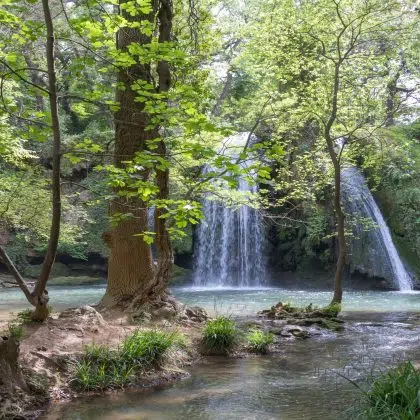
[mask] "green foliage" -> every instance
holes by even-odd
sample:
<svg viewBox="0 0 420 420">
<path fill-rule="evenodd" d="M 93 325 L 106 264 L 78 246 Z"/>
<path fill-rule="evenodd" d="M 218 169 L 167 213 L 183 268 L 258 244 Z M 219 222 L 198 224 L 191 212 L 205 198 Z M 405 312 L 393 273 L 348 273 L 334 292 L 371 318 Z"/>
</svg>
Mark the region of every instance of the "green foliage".
<svg viewBox="0 0 420 420">
<path fill-rule="evenodd" d="M 236 327 L 234 322 L 230 319 L 222 316 L 220 316 L 212 320 L 207 321 L 203 329 L 203 344 L 206 350 L 213 352 L 227 352 L 233 349 L 233 347 L 237 344 L 239 336 L 239 332 Z"/>
<path fill-rule="evenodd" d="M 341 312 L 342 308 L 340 303 L 332 303 L 327 306 L 323 308 L 322 307 L 322 312 L 328 316 L 331 317 L 335 317 Z"/>
<path fill-rule="evenodd" d="M 358 418 L 370 420 L 380 420 L 384 419 L 395 420 L 414 420 L 419 418 L 420 408 L 419 394 L 420 390 L 420 373 L 409 361 L 404 363 L 384 374 L 373 382 L 369 391 L 365 394 L 363 399 L 364 405 Z"/>
<path fill-rule="evenodd" d="M 19 341 L 23 338 L 24 333 L 23 326 L 18 322 L 9 322 L 8 325 L 8 331 L 9 335 L 11 338 L 16 340 Z"/>
<path fill-rule="evenodd" d="M 156 331 L 142 331 L 138 330 L 126 337 L 120 348 L 114 350 L 104 346 L 91 345 L 85 347 L 85 353 L 81 361 L 76 364 L 73 381 L 73 385 L 77 388 L 83 390 L 99 390 L 122 387 L 135 379 L 136 375 L 145 370 L 159 367 L 168 351 L 174 346 L 185 347 L 185 337 L 180 334 L 175 332 L 171 333 L 155 330 Z"/>
<path fill-rule="evenodd" d="M 179 335 L 175 333 L 170 334 L 160 331 L 136 331 L 125 339 L 122 345 L 120 356 L 127 364 L 138 365 L 149 368 L 159 365 L 162 361 L 165 354 L 178 340 Z"/>
<path fill-rule="evenodd" d="M 17 314 L 17 320 L 21 325 L 24 324 L 29 324 L 35 321 L 32 320 L 32 312 L 34 312 L 30 309 L 27 309 L 22 311 Z"/>
<path fill-rule="evenodd" d="M 266 354 L 268 350 L 268 346 L 274 342 L 274 335 L 271 333 L 258 330 L 253 330 L 248 333 L 247 338 L 248 346 L 251 351 L 257 353 L 262 354 Z"/>
</svg>

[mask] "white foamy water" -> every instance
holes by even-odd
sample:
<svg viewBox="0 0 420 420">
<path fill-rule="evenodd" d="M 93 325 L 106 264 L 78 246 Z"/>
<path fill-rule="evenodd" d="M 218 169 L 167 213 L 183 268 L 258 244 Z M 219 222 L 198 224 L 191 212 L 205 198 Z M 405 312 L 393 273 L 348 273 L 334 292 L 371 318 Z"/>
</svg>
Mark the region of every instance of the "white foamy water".
<svg viewBox="0 0 420 420">
<path fill-rule="evenodd" d="M 406 270 L 392 239 L 390 231 L 379 208 L 374 199 L 367 185 L 366 180 L 359 170 L 354 167 L 347 167 L 342 170 L 343 188 L 343 193 L 347 211 L 354 216 L 361 216 L 364 218 L 373 220 L 376 226 L 368 230 L 361 223 L 357 223 L 354 229 L 356 236 L 352 241 L 350 246 L 351 254 L 351 258 L 355 263 L 355 268 L 374 276 L 387 278 L 391 278 L 400 291 L 409 291 L 413 289 L 413 285 L 409 274 Z"/>
<path fill-rule="evenodd" d="M 194 251 L 195 257 L 194 284 L 198 286 L 239 286 L 243 287 L 258 286 L 264 283 L 265 275 L 264 237 L 261 218 L 257 210 L 249 206 L 244 205 L 237 209 L 226 207 L 221 201 L 213 200 L 205 200 L 203 204 L 204 219 L 197 228 L 197 238 Z M 232 147 L 237 153 L 239 148 L 245 144 L 248 139 L 249 133 L 241 133 L 226 140 L 225 145 Z M 257 186 L 248 184 L 244 179 L 239 179 L 238 191 L 243 192 L 245 197 L 247 193 L 253 194 L 257 193 Z M 232 160 L 236 160 L 235 152 L 231 152 Z"/>
</svg>

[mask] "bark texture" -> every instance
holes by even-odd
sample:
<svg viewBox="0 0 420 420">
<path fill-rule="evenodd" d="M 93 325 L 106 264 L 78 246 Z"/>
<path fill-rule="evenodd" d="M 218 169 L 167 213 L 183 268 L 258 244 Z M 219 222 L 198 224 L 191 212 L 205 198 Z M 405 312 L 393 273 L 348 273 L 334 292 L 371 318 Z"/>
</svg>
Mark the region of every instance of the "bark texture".
<svg viewBox="0 0 420 420">
<path fill-rule="evenodd" d="M 331 303 L 341 303 L 343 294 L 342 285 L 342 280 L 346 263 L 347 255 L 347 246 L 345 234 L 345 214 L 342 208 L 341 197 L 341 168 L 340 159 L 335 150 L 335 145 L 331 133 L 332 127 L 337 118 L 338 106 L 338 95 L 340 84 L 340 67 L 343 61 L 339 60 L 335 65 L 334 82 L 332 97 L 332 104 L 331 113 L 324 130 L 324 135 L 334 170 L 334 208 L 336 216 L 337 228 L 338 255 L 334 279 L 334 291 L 333 298 Z"/>
<path fill-rule="evenodd" d="M 169 284 L 172 275 L 173 261 L 174 263 L 173 250 L 170 235 L 167 228 L 167 219 L 159 217 L 164 213 L 160 208 L 156 208 L 154 218 L 154 225 L 156 236 L 157 264 L 152 289 L 148 292 L 151 298 L 158 297 L 164 293 Z M 159 42 L 163 43 L 171 41 L 172 25 L 172 21 L 173 17 L 171 0 L 160 0 L 158 17 L 159 19 Z M 164 200 L 169 198 L 169 168 L 162 169 L 156 168 L 156 182 L 159 190 L 158 199 Z M 160 61 L 157 66 L 157 70 L 159 78 L 159 84 L 158 88 L 160 92 L 168 92 L 171 86 L 171 73 L 169 64 L 165 61 Z M 157 152 L 162 159 L 167 159 L 167 150 L 164 138 L 161 138 Z"/>
<path fill-rule="evenodd" d="M 164 220 L 159 219 L 160 210 L 156 210 L 155 220 L 156 240 L 156 247 L 158 255 L 158 262 L 156 270 L 153 261 L 151 247 L 140 237 L 135 235 L 150 230 L 148 223 L 148 204 L 134 198 L 127 199 L 121 198 L 112 202 L 109 209 L 110 215 L 131 213 L 133 215 L 112 228 L 106 236 L 106 240 L 110 249 L 107 292 L 102 302 L 107 305 L 118 304 L 134 300 L 140 302 L 150 299 L 152 295 L 162 293 L 157 287 L 160 282 L 157 277 L 169 276 L 172 265 L 172 249 Z M 119 104 L 119 110 L 115 113 L 116 136 L 114 164 L 118 167 L 124 167 L 124 161 L 129 160 L 138 152 L 147 150 L 147 141 L 161 137 L 158 128 L 149 129 L 150 115 L 145 111 L 142 103 L 136 101 L 137 93 L 130 88 L 134 81 L 142 81 L 153 84 L 150 64 L 137 63 L 127 69 L 121 69 L 118 75 L 118 84 L 125 86 L 124 90 L 117 90 L 116 100 Z M 148 15 L 131 16 L 122 9 L 121 14 L 128 21 L 142 22 L 146 20 L 153 23 L 157 14 L 159 21 L 159 41 L 169 40 L 171 30 L 172 6 L 170 2 L 162 1 L 152 1 L 153 11 Z M 152 39 L 134 28 L 122 28 L 117 34 L 117 49 L 125 52 L 130 44 L 148 45 Z M 159 80 L 158 90 L 167 91 L 170 85 L 169 63 L 159 62 L 157 69 Z M 159 198 L 169 198 L 168 183 L 169 175 L 167 170 L 156 170 L 156 180 L 159 190 Z M 153 175 L 152 170 L 145 169 L 138 172 L 138 176 L 146 182 Z M 158 150 L 159 155 L 166 156 L 166 147 L 162 138 Z"/>
<path fill-rule="evenodd" d="M 17 387 L 25 391 L 29 390 L 24 379 L 18 362 L 19 352 L 19 342 L 12 337 L 0 337 L 0 381 L 5 385 L 9 392 L 13 392 L 16 387 Z"/>
<path fill-rule="evenodd" d="M 61 146 L 61 135 L 58 111 L 57 82 L 55 68 L 55 42 L 53 21 L 48 0 L 42 0 L 42 4 L 47 35 L 46 50 L 49 102 L 51 115 L 53 136 L 52 159 L 52 219 L 48 245 L 40 275 L 36 283 L 33 291 L 30 291 L 23 278 L 8 256 L 4 249 L 0 246 L 0 256 L 14 277 L 17 283 L 24 293 L 27 299 L 36 308 L 32 316 L 34 320 L 41 321 L 45 320 L 48 315 L 48 302 L 49 298 L 46 289 L 47 282 L 50 276 L 52 267 L 55 260 L 60 232 L 61 216 L 61 199 L 60 176 Z"/>
</svg>

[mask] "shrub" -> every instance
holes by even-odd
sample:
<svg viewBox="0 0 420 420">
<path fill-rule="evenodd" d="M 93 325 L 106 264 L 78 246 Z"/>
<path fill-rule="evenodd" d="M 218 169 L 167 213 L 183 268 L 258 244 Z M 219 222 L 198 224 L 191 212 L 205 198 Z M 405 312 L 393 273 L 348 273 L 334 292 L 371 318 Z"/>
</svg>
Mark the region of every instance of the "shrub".
<svg viewBox="0 0 420 420">
<path fill-rule="evenodd" d="M 239 333 L 235 326 L 234 322 L 230 319 L 219 315 L 216 319 L 207 321 L 207 322 L 203 330 L 203 343 L 206 349 L 210 351 L 222 352 L 226 352 L 230 350 L 234 347 L 238 340 Z"/>
<path fill-rule="evenodd" d="M 124 340 L 120 348 L 114 350 L 104 346 L 91 345 L 84 348 L 85 353 L 81 361 L 76 364 L 73 381 L 73 385 L 77 388 L 84 390 L 101 390 L 114 387 L 122 387 L 131 381 L 136 374 L 145 369 L 158 366 L 162 362 L 167 351 L 174 345 L 185 345 L 185 338 L 181 335 L 177 333 L 169 333 L 158 331 L 135 331 Z"/>
<path fill-rule="evenodd" d="M 420 371 L 415 369 L 410 362 L 405 362 L 376 379 L 373 383 L 370 389 L 365 395 L 365 399 L 363 407 L 360 414 L 360 418 L 374 420 L 384 419 L 391 420 L 412 420 L 420 418 Z"/>
<path fill-rule="evenodd" d="M 268 350 L 268 346 L 274 342 L 274 336 L 272 333 L 255 330 L 251 330 L 247 336 L 248 346 L 250 350 L 256 353 L 262 354 L 266 354 Z"/>
</svg>

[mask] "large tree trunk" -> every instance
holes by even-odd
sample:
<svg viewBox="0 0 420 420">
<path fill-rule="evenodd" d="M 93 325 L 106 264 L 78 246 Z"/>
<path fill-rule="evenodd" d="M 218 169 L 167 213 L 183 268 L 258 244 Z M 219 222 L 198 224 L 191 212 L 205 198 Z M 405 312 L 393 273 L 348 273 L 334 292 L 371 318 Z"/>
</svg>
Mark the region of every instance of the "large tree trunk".
<svg viewBox="0 0 420 420">
<path fill-rule="evenodd" d="M 110 215 L 130 213 L 134 216 L 121 222 L 106 235 L 110 250 L 107 291 L 103 301 L 106 305 L 119 304 L 125 305 L 129 302 L 141 303 L 158 298 L 165 292 L 172 274 L 173 252 L 166 219 L 160 217 L 165 211 L 156 206 L 154 218 L 157 258 L 157 268 L 153 262 L 151 248 L 141 237 L 135 235 L 149 230 L 147 204 L 136 199 L 124 200 L 120 199 L 110 204 Z M 142 103 L 136 101 L 136 93 L 129 87 L 136 79 L 152 84 L 150 64 L 138 64 L 120 71 L 118 77 L 118 83 L 126 87 L 117 91 L 116 100 L 119 104 L 119 110 L 115 115 L 116 128 L 115 163 L 116 167 L 122 167 L 124 161 L 130 160 L 136 152 L 147 150 L 147 140 L 161 138 L 157 151 L 159 156 L 166 160 L 167 154 L 164 136 L 157 127 L 149 129 L 150 117 L 144 110 Z M 168 0 L 152 1 L 153 11 L 150 15 L 129 16 L 122 10 L 122 14 L 126 20 L 148 21 L 153 22 L 157 13 L 159 24 L 159 43 L 170 42 L 172 27 L 172 2 Z M 118 50 L 125 51 L 130 43 L 150 44 L 151 38 L 132 28 L 124 28 L 119 31 L 117 38 Z M 169 199 L 169 169 L 154 168 L 159 200 Z M 158 80 L 157 92 L 167 92 L 171 84 L 171 74 L 168 62 L 160 61 L 157 66 Z M 141 170 L 138 175 L 145 181 L 151 177 L 151 170 Z"/>
<path fill-rule="evenodd" d="M 106 294 L 103 301 L 106 305 L 119 304 L 130 300 L 134 297 L 141 295 L 153 285 L 154 269 L 151 248 L 140 236 L 133 236 L 148 231 L 148 211 L 147 204 L 138 199 L 133 198 L 129 199 L 120 198 L 114 200 L 109 207 L 109 213 L 111 217 L 119 213 L 124 214 L 131 213 L 132 217 L 122 221 L 112 228 L 106 236 L 106 241 L 110 249 L 108 269 L 108 284 Z M 115 114 L 116 137 L 115 142 L 115 155 L 114 164 L 118 167 L 124 167 L 124 162 L 134 157 L 135 153 L 147 150 L 147 140 L 154 139 L 159 135 L 156 129 L 152 130 L 146 129 L 150 119 L 141 102 L 136 102 L 136 92 L 131 89 L 131 84 L 135 81 L 145 81 L 152 84 L 152 78 L 149 65 L 139 63 L 127 69 L 121 69 L 118 74 L 118 84 L 125 89 L 117 89 L 116 100 L 119 105 L 119 109 Z M 117 35 L 117 48 L 121 51 L 126 51 L 128 46 L 133 43 L 144 45 L 150 43 L 151 38 L 141 33 L 137 28 L 121 28 Z M 124 11 L 120 12 L 127 21 L 153 21 L 156 8 L 154 3 L 154 11 L 149 15 L 131 16 Z M 150 176 L 150 170 L 143 170 L 138 174 L 145 182 Z"/>
</svg>

